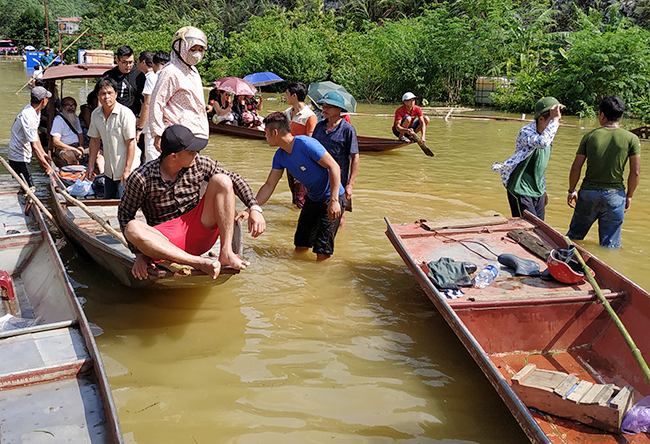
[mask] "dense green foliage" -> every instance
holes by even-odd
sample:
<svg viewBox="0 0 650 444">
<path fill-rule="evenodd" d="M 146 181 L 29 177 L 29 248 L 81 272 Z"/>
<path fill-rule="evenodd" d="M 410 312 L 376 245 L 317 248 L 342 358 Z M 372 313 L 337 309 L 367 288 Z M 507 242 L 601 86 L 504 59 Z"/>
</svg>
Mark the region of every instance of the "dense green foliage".
<svg viewBox="0 0 650 444">
<path fill-rule="evenodd" d="M 505 76 L 512 80 L 510 87 L 501 88 L 494 96 L 494 105 L 503 110 L 530 112 L 534 102 L 541 96 L 554 95 L 573 113 L 592 113 L 602 95 L 615 94 L 622 96 L 637 116 L 650 120 L 649 66 L 650 62 L 649 0 L 607 4 L 601 1 L 483 0 L 416 1 L 410 0 L 261 0 L 136 0 L 125 1 L 50 0 L 56 10 L 84 10 L 85 16 L 81 28 L 106 35 L 106 44 L 111 50 L 122 44 L 129 44 L 135 51 L 169 49 L 172 33 L 181 26 L 190 24 L 204 29 L 209 39 L 209 51 L 199 67 L 206 83 L 227 75 L 241 76 L 258 71 L 273 71 L 287 81 L 300 80 L 307 83 L 329 79 L 342 84 L 360 99 L 397 100 L 404 91 L 412 91 L 427 101 L 453 104 L 473 104 L 478 76 Z M 36 39 L 44 25 L 36 19 L 44 17 L 37 0 L 23 0 L 22 16 L 9 7 L 9 0 L 0 0 L 0 32 L 10 36 L 21 35 Z M 84 37 L 77 46 L 98 48 L 97 38 Z M 65 60 L 74 61 L 75 53 L 70 50 Z"/>
</svg>

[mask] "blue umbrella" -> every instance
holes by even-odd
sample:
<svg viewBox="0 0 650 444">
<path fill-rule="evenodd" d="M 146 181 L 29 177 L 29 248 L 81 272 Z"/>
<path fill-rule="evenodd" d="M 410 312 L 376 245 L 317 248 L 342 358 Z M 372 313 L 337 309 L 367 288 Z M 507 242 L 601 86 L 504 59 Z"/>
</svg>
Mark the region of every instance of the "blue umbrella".
<svg viewBox="0 0 650 444">
<path fill-rule="evenodd" d="M 259 73 L 250 74 L 244 77 L 244 81 L 245 80 L 256 86 L 263 86 L 281 82 L 284 80 L 275 74 L 270 72 L 261 72 Z"/>
</svg>

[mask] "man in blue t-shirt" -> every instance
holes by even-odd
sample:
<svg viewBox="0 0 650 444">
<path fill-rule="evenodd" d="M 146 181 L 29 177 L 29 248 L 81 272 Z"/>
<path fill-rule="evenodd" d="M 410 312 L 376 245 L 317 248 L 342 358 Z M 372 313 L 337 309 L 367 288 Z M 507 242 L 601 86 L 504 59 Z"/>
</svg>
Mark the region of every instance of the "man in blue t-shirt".
<svg viewBox="0 0 650 444">
<path fill-rule="evenodd" d="M 310 247 L 317 256 L 317 261 L 323 261 L 329 259 L 333 253 L 335 236 L 339 226 L 342 210 L 346 205 L 345 192 L 341 184 L 340 167 L 334 159 L 318 141 L 308 136 L 292 136 L 288 118 L 282 112 L 273 112 L 264 119 L 266 138 L 269 146 L 278 147 L 273 159 L 272 169 L 265 183 L 260 189 L 257 195 L 259 205 L 265 204 L 272 195 L 286 168 L 307 190 L 305 203 L 301 211 L 294 239 L 296 252 L 306 252 Z M 333 196 L 329 193 L 331 189 L 338 191 Z"/>
</svg>

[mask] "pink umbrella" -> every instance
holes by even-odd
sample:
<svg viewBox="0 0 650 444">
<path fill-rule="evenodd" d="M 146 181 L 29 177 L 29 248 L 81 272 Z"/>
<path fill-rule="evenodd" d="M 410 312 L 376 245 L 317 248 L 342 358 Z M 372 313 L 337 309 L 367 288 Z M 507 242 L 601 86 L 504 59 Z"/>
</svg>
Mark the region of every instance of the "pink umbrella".
<svg viewBox="0 0 650 444">
<path fill-rule="evenodd" d="M 214 84 L 217 89 L 226 91 L 232 93 L 236 95 L 254 95 L 257 91 L 256 87 L 252 84 L 240 78 L 236 77 L 224 77 L 214 82 Z"/>
</svg>

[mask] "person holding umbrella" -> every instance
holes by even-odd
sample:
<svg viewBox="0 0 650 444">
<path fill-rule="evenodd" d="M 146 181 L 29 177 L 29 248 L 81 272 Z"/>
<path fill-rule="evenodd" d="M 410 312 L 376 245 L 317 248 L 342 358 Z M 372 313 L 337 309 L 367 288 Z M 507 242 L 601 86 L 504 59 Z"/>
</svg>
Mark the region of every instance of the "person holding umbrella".
<svg viewBox="0 0 650 444">
<path fill-rule="evenodd" d="M 320 142 L 338 163 L 341 173 L 341 183 L 345 191 L 345 196 L 348 203 L 345 209 L 351 211 L 351 201 L 355 179 L 358 172 L 359 162 L 359 152 L 357 136 L 355 128 L 342 117 L 341 113 L 348 111 L 343 96 L 338 92 L 332 91 L 325 94 L 318 103 L 322 108 L 323 120 L 316 125 L 312 136 Z M 343 212 L 340 225 L 345 227 L 345 216 Z"/>
<path fill-rule="evenodd" d="M 172 49 L 171 60 L 159 72 L 158 80 L 151 95 L 150 131 L 154 137 L 155 148 L 160 151 L 161 137 L 166 127 L 176 124 L 181 124 L 190 129 L 195 136 L 201 139 L 209 140 L 209 127 L 201 78 L 195 66 L 200 62 L 204 55 L 207 47 L 207 37 L 200 29 L 190 26 L 186 26 L 177 31 L 172 40 Z"/>
</svg>

